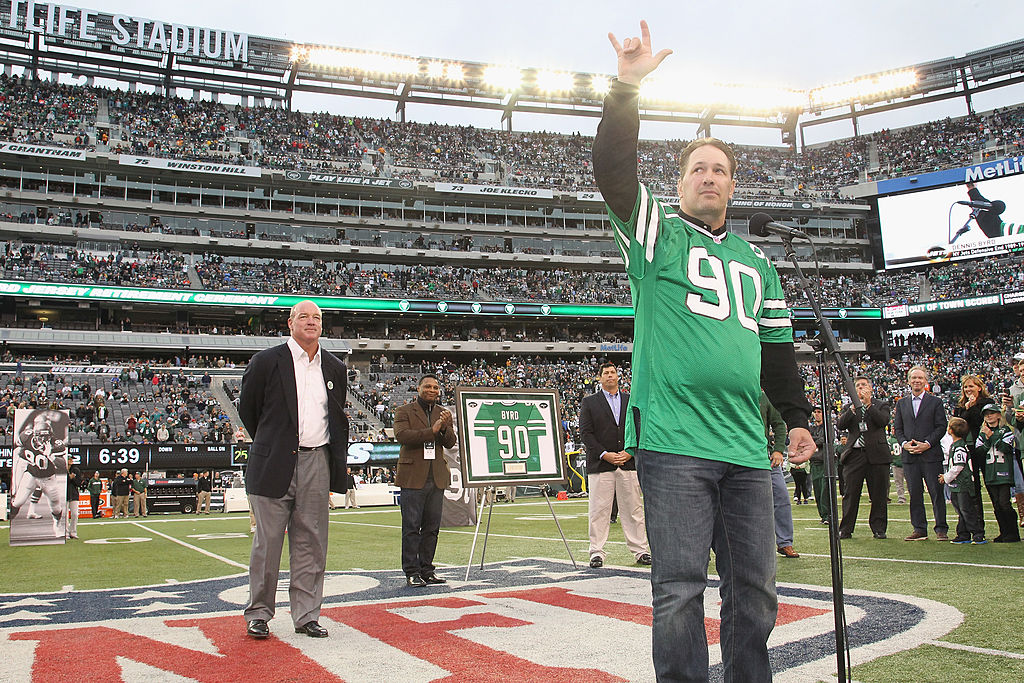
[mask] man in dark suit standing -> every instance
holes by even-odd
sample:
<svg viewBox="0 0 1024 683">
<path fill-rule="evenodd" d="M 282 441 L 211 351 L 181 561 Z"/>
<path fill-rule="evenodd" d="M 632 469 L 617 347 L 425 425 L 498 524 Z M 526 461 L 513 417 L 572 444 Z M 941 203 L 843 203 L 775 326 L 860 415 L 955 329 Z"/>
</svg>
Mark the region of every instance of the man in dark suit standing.
<svg viewBox="0 0 1024 683">
<path fill-rule="evenodd" d="M 590 564 L 592 568 L 602 568 L 606 555 L 604 549 L 609 533 L 612 504 L 617 499 L 627 547 L 634 555 L 638 564 L 651 565 L 651 559 L 646 533 L 642 499 L 634 459 L 624 448 L 624 436 L 629 394 L 619 391 L 619 376 L 615 363 L 607 362 L 600 366 L 601 391 L 582 399 L 580 411 L 580 432 L 587 454 L 589 512 Z"/>
<path fill-rule="evenodd" d="M 437 405 L 440 389 L 437 377 L 427 373 L 419 379 L 417 399 L 398 408 L 395 413 L 394 426 L 394 438 L 401 444 L 396 482 L 401 489 L 400 503 L 402 518 L 402 564 L 409 586 L 421 587 L 431 584 L 444 584 L 446 580 L 437 576 L 433 562 L 440 526 L 444 493 L 450 483 L 450 470 L 441 449 L 455 446 L 456 438 L 451 412 Z"/>
<path fill-rule="evenodd" d="M 861 376 L 855 379 L 855 389 L 865 410 L 863 415 L 858 414 L 852 404 L 845 407 L 838 419 L 836 427 L 849 432 L 848 441 L 849 447 L 844 453 L 842 458 L 846 484 L 845 495 L 842 502 L 842 517 L 839 527 L 839 538 L 850 538 L 855 528 L 863 486 L 866 480 L 870 500 L 869 525 L 875 539 L 886 539 L 889 472 L 892 455 L 886 439 L 886 429 L 890 420 L 890 408 L 883 402 L 872 399 L 873 386 L 869 378 Z"/>
<path fill-rule="evenodd" d="M 293 306 L 288 321 L 291 336 L 287 343 L 256 353 L 243 374 L 238 410 L 244 426 L 252 437 L 246 472 L 246 489 L 256 524 L 250 559 L 250 601 L 244 611 L 248 635 L 257 639 L 269 637 L 268 621 L 273 617 L 281 553 L 286 530 L 289 538 L 290 585 L 289 598 L 295 631 L 313 637 L 326 637 L 328 633 L 318 622 L 322 598 L 327 549 L 329 490 L 343 492 L 348 442 L 348 422 L 344 412 L 347 378 L 346 365 L 318 343 L 322 330 L 322 314 L 317 304 L 307 300 Z"/>
<path fill-rule="evenodd" d="M 937 482 L 943 470 L 943 455 L 940 442 L 947 430 L 947 416 L 941 400 L 926 390 L 928 379 L 927 371 L 922 366 L 915 366 L 909 370 L 907 379 L 912 391 L 897 402 L 894 423 L 895 438 L 902 448 L 903 471 L 909 494 L 910 514 L 913 532 L 904 539 L 910 541 L 927 539 L 927 519 L 923 502 L 923 492 L 926 487 L 931 499 L 937 540 L 948 540 L 948 526 L 946 520 L 946 504 L 943 486 Z"/>
</svg>

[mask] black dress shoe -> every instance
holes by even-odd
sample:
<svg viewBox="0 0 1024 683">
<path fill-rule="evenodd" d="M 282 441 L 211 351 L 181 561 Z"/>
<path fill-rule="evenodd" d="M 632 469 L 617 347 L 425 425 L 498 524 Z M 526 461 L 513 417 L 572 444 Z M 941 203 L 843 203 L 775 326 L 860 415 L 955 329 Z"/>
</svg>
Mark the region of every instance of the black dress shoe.
<svg viewBox="0 0 1024 683">
<path fill-rule="evenodd" d="M 838 537 L 842 540 L 848 539 L 852 538 L 852 533 L 840 532 Z"/>
<path fill-rule="evenodd" d="M 406 578 L 407 586 L 414 587 L 423 587 L 427 585 L 427 583 L 421 576 L 417 574 L 418 575 L 408 575 Z"/>
<path fill-rule="evenodd" d="M 301 626 L 295 628 L 295 633 L 303 633 L 309 637 L 318 638 L 323 638 L 328 637 L 328 631 L 319 625 L 317 621 L 310 621 Z"/>
<path fill-rule="evenodd" d="M 589 564 L 590 568 L 594 568 L 594 569 L 603 567 L 603 561 L 601 557 L 594 555 L 590 560 Z"/>
<path fill-rule="evenodd" d="M 652 564 L 652 559 L 650 553 L 642 553 L 641 555 L 637 556 L 636 560 L 636 564 L 648 566 Z"/>
<path fill-rule="evenodd" d="M 886 539 L 887 537 L 886 533 L 882 532 L 878 532 L 873 534 L 874 539 Z"/>
<path fill-rule="evenodd" d="M 430 572 L 430 573 L 422 575 L 421 578 L 426 584 L 434 585 L 447 583 L 446 579 L 442 578 L 438 576 L 434 572 Z"/>
<path fill-rule="evenodd" d="M 247 635 L 253 638 L 262 639 L 269 637 L 270 633 L 267 621 L 263 619 L 254 619 L 247 622 Z"/>
</svg>

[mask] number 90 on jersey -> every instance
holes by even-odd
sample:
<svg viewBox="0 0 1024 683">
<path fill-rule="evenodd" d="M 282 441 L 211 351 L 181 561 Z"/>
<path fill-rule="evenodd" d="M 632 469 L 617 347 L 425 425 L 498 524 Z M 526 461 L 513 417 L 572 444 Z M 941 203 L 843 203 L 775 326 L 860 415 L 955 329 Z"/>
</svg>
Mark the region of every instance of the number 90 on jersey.
<svg viewBox="0 0 1024 683">
<path fill-rule="evenodd" d="M 565 478 L 560 407 L 557 389 L 485 389 L 477 387 L 457 387 L 456 394 L 461 468 L 465 486 L 500 485 L 564 482 Z"/>
</svg>

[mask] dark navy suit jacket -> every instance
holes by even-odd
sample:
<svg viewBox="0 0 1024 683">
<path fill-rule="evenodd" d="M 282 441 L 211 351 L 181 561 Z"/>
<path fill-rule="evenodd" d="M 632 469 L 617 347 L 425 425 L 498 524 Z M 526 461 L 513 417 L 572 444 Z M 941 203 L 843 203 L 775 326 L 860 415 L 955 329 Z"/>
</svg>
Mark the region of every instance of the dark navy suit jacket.
<svg viewBox="0 0 1024 683">
<path fill-rule="evenodd" d="M 911 440 L 926 441 L 932 446 L 929 450 L 919 454 L 913 454 L 904 449 L 901 456 L 904 464 L 914 464 L 920 462 L 941 463 L 943 457 L 940 441 L 947 431 L 948 422 L 942 400 L 925 390 L 922 395 L 922 402 L 917 416 L 915 418 L 912 402 L 912 394 L 908 393 L 897 402 L 894 419 L 894 431 L 897 442 L 901 444 Z"/>
</svg>

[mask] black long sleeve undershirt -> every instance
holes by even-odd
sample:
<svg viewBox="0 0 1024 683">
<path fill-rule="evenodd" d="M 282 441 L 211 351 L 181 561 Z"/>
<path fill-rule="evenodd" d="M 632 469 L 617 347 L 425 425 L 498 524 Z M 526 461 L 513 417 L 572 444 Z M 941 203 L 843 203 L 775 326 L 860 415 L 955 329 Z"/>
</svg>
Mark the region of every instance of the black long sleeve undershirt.
<svg viewBox="0 0 1024 683">
<path fill-rule="evenodd" d="M 637 157 L 639 152 L 637 147 L 640 124 L 638 109 L 639 87 L 614 80 L 605 99 L 603 115 L 593 145 L 593 168 L 596 183 L 606 203 L 613 213 L 624 221 L 628 220 L 633 210 L 639 190 Z"/>
<path fill-rule="evenodd" d="M 632 214 L 639 188 L 637 159 L 640 122 L 638 109 L 639 87 L 614 80 L 605 99 L 603 115 L 593 145 L 593 168 L 596 182 L 605 202 L 613 213 L 624 221 Z M 807 428 L 811 409 L 803 390 L 804 384 L 796 365 L 794 344 L 790 343 L 771 343 L 761 342 L 761 384 L 772 403 L 780 413 L 790 429 L 797 427 Z"/>
</svg>

